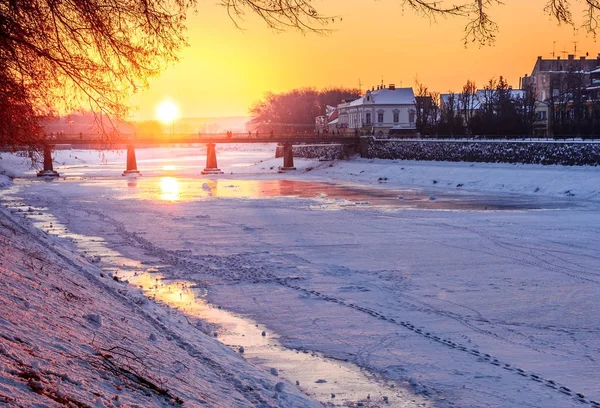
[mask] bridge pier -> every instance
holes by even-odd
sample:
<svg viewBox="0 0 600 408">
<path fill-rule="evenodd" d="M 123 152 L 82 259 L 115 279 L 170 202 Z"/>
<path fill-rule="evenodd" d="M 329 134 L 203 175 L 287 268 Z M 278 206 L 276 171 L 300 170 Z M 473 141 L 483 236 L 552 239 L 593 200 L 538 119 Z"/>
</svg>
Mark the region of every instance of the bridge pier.
<svg viewBox="0 0 600 408">
<path fill-rule="evenodd" d="M 206 168 L 200 173 L 204 175 L 224 174 L 218 167 L 217 163 L 217 159 L 215 145 L 214 143 L 207 143 L 206 164 Z"/>
<path fill-rule="evenodd" d="M 46 143 L 43 150 L 44 150 L 43 155 L 44 155 L 43 166 L 44 166 L 43 170 L 39 171 L 37 174 L 38 177 L 59 177 L 59 173 L 53 169 L 52 154 L 52 149 L 50 145 Z"/>
<path fill-rule="evenodd" d="M 127 162 L 126 169 L 122 174 L 122 176 L 133 175 L 141 175 L 137 168 L 137 164 L 135 152 L 135 148 L 133 144 L 128 144 L 127 149 Z"/>
<path fill-rule="evenodd" d="M 293 156 L 293 147 L 292 143 L 285 143 L 283 146 L 283 166 L 278 168 L 280 173 L 295 170 L 297 169 L 294 167 Z"/>
</svg>

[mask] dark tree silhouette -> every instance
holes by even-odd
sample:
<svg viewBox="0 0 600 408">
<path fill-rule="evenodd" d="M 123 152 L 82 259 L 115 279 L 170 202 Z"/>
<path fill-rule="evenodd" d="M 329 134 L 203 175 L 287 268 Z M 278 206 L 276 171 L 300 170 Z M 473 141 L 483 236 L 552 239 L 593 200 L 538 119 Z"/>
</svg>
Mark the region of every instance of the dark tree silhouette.
<svg viewBox="0 0 600 408">
<path fill-rule="evenodd" d="M 176 60 L 177 51 L 185 44 L 183 34 L 186 10 L 195 4 L 195 0 L 133 0 L 125 1 L 111 0 L 63 1 L 41 0 L 0 0 L 0 99 L 11 105 L 12 109 L 0 111 L 0 122 L 7 125 L 1 128 L 0 145 L 13 146 L 22 144 L 35 146 L 41 137 L 40 119 L 54 114 L 57 109 L 68 110 L 84 107 L 112 118 L 124 117 L 127 111 L 127 95 L 147 85 L 147 79 L 159 73 L 168 62 Z"/>
<path fill-rule="evenodd" d="M 459 105 L 461 109 L 462 116 L 467 130 L 467 134 L 472 134 L 472 130 L 471 123 L 474 113 L 477 102 L 477 88 L 475 82 L 468 79 L 465 85 L 464 85 L 461 93 L 459 96 Z"/>
<path fill-rule="evenodd" d="M 68 110 L 84 107 L 110 118 L 124 117 L 127 112 L 128 95 L 147 85 L 148 78 L 158 74 L 169 63 L 176 60 L 178 51 L 185 45 L 184 34 L 186 12 L 197 4 L 197 0 L 0 0 L 0 98 L 2 106 L 0 113 L 0 147 L 37 145 L 42 135 L 40 119 L 53 115 L 57 109 Z M 292 28 L 304 31 L 322 31 L 333 18 L 321 15 L 309 0 L 219 0 L 236 24 L 247 14 L 257 14 L 273 29 L 280 30 Z M 503 4 L 500 0 L 457 0 L 451 3 L 435 0 L 398 0 L 401 5 L 433 19 L 443 16 L 454 16 L 467 19 L 465 30 L 465 42 L 476 41 L 482 44 L 491 44 L 498 28 L 488 14 L 490 7 Z M 596 33 L 600 8 L 599 0 L 548 0 L 545 11 L 562 23 L 576 25 L 571 12 L 573 5 L 583 6 L 586 11 L 583 24 L 590 33 Z"/>
<path fill-rule="evenodd" d="M 446 100 L 441 104 L 440 113 L 440 118 L 438 124 L 438 132 L 441 137 L 446 136 L 455 136 L 464 134 L 464 127 L 462 118 L 460 114 L 459 103 L 459 96 L 452 92 L 450 92 Z"/>
<path fill-rule="evenodd" d="M 415 122 L 417 131 L 423 136 L 434 134 L 436 131 L 435 127 L 438 120 L 439 110 L 439 93 L 429 91 L 428 87 L 416 79 L 415 106 L 416 119 Z"/>
<path fill-rule="evenodd" d="M 258 101 L 251 107 L 250 112 L 253 117 L 250 123 L 257 130 L 261 132 L 270 132 L 271 130 L 279 132 L 313 132 L 315 128 L 315 117 L 325 114 L 327 105 L 336 106 L 344 100 L 356 100 L 360 95 L 358 90 L 354 89 L 333 88 L 321 90 L 317 90 L 313 88 L 302 88 L 279 94 L 267 93 L 262 100 Z"/>
<path fill-rule="evenodd" d="M 522 118 L 522 133 L 525 135 L 534 135 L 534 123 L 536 119 L 535 115 L 536 103 L 536 93 L 534 84 L 530 84 L 524 87 L 524 95 L 516 101 L 516 105 L 519 116 Z"/>
<path fill-rule="evenodd" d="M 401 0 L 401 5 L 409 7 L 433 19 L 439 16 L 459 16 L 467 19 L 464 40 L 465 44 L 472 42 L 477 42 L 484 45 L 494 44 L 496 34 L 499 28 L 497 24 L 492 20 L 489 12 L 492 7 L 504 5 L 504 0 L 464 0 L 451 2 L 447 8 L 443 6 L 444 2 L 435 0 L 431 1 L 425 0 Z M 558 24 L 567 24 L 575 27 L 580 23 L 574 19 L 572 11 L 574 6 L 584 7 L 584 17 L 581 25 L 589 33 L 595 36 L 598 29 L 600 9 L 600 1 L 596 0 L 548 0 L 543 10 L 556 20 Z"/>
<path fill-rule="evenodd" d="M 103 120 L 96 120 L 102 135 L 109 136 L 112 132 L 110 121 L 127 116 L 129 94 L 146 86 L 149 78 L 157 75 L 170 63 L 177 60 L 178 51 L 186 44 L 183 36 L 187 11 L 195 7 L 197 0 L 69 0 L 65 1 L 43 0 L 0 0 L 0 148 L 39 148 L 44 133 L 39 122 L 56 114 L 59 110 L 70 111 L 82 108 L 96 113 Z M 245 10 L 249 10 L 263 18 L 270 27 L 283 29 L 293 27 L 302 30 L 320 26 L 328 21 L 310 6 L 310 0 L 223 0 L 222 4 L 233 15 L 240 18 Z"/>
</svg>

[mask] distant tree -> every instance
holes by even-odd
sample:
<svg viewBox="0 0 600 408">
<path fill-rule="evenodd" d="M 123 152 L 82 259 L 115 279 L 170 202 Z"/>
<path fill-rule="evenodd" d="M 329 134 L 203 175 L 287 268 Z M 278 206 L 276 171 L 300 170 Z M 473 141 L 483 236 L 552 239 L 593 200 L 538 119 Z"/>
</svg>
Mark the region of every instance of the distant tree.
<svg viewBox="0 0 600 408">
<path fill-rule="evenodd" d="M 521 135 L 523 132 L 522 119 L 517 110 L 516 106 L 518 98 L 514 97 L 512 93 L 512 89 L 503 76 L 500 76 L 496 88 L 493 99 L 495 115 L 494 120 L 493 130 L 488 133 L 504 136 L 510 136 Z"/>
<path fill-rule="evenodd" d="M 465 85 L 464 85 L 461 93 L 459 97 L 460 106 L 466 129 L 467 134 L 472 134 L 471 123 L 473 116 L 475 112 L 475 108 L 477 103 L 477 88 L 475 82 L 468 79 Z"/>
<path fill-rule="evenodd" d="M 360 95 L 359 91 L 355 89 L 333 88 L 318 90 L 311 88 L 302 88 L 278 94 L 268 93 L 250 108 L 251 119 L 250 124 L 253 128 L 261 132 L 268 132 L 273 131 L 290 133 L 303 132 L 313 132 L 315 124 L 315 118 L 325 114 L 326 105 L 336 106 L 344 100 L 356 100 Z"/>
<path fill-rule="evenodd" d="M 464 128 L 462 119 L 460 114 L 459 103 L 459 98 L 455 93 L 451 92 L 445 100 L 441 103 L 440 110 L 440 119 L 438 125 L 438 134 L 441 136 L 455 136 L 464 134 Z"/>
<path fill-rule="evenodd" d="M 569 115 L 570 125 L 569 134 L 581 137 L 584 123 L 587 118 L 587 112 L 585 104 L 586 100 L 586 86 L 584 80 L 584 76 L 581 70 L 577 69 L 573 66 L 571 66 L 565 78 L 567 92 L 570 97 L 570 107 L 571 114 Z"/>
<path fill-rule="evenodd" d="M 570 66 L 563 74 L 553 76 L 550 80 L 550 97 L 548 100 L 551 115 L 550 132 L 554 137 L 580 135 L 583 129 L 584 121 L 588 118 L 590 114 L 586 105 L 586 92 L 583 74 L 578 71 L 574 66 Z"/>
<path fill-rule="evenodd" d="M 535 108 L 536 110 L 536 90 L 534 84 L 528 84 L 524 89 L 524 95 L 516 101 L 517 109 L 523 125 L 523 129 L 522 133 L 525 135 L 533 135 L 534 131 L 533 126 L 536 119 L 535 114 L 536 116 Z"/>
<path fill-rule="evenodd" d="M 439 109 L 438 100 L 439 102 L 439 93 L 430 92 L 427 86 L 417 80 L 416 79 L 415 108 L 415 123 L 417 131 L 422 135 L 429 135 L 435 133 L 435 126 L 437 121 L 437 117 Z"/>
<path fill-rule="evenodd" d="M 430 124 L 430 130 L 428 130 L 427 134 L 431 134 L 438 135 L 438 124 L 440 119 L 440 115 L 441 95 L 439 92 L 430 92 L 429 95 L 432 103 L 428 113 L 429 113 L 428 123 Z"/>
<path fill-rule="evenodd" d="M 588 129 L 587 133 L 590 137 L 595 138 L 600 134 L 600 100 L 594 98 L 590 103 L 589 110 Z"/>
<path fill-rule="evenodd" d="M 479 109 L 471 120 L 471 126 L 473 134 L 482 135 L 488 135 L 497 134 L 496 121 L 496 110 L 497 106 L 496 101 L 496 90 L 498 86 L 498 80 L 491 78 L 483 88 L 481 94 Z"/>
<path fill-rule="evenodd" d="M 495 96 L 496 90 L 498 86 L 498 82 L 495 78 L 491 78 L 488 82 L 483 89 L 483 102 L 481 105 L 484 116 L 493 117 L 495 108 Z"/>
<path fill-rule="evenodd" d="M 551 79 L 549 104 L 552 115 L 551 131 L 554 136 L 580 136 L 589 126 L 591 112 L 587 102 L 586 87 L 584 81 L 584 75 L 574 66 L 570 66 L 564 74 L 558 75 Z"/>
<path fill-rule="evenodd" d="M 524 120 L 523 105 L 524 103 L 523 98 L 513 91 L 504 77 L 500 76 L 499 79 L 491 78 L 483 88 L 480 103 L 480 108 L 473 117 L 471 121 L 471 126 L 473 134 L 492 136 L 507 136 L 524 135 L 527 131 Z M 531 106 L 530 114 L 534 112 L 534 106 Z M 534 101 L 529 100 L 529 103 L 534 103 Z"/>
</svg>

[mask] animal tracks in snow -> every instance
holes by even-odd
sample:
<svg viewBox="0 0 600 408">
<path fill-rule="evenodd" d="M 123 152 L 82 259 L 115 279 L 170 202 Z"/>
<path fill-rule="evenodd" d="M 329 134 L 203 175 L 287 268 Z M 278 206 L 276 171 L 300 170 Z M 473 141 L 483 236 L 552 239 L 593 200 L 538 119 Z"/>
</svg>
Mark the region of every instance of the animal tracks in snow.
<svg viewBox="0 0 600 408">
<path fill-rule="evenodd" d="M 197 256 L 188 251 L 173 251 L 162 248 L 152 243 L 138 234 L 129 232 L 122 223 L 100 212 L 82 208 L 85 212 L 112 224 L 118 233 L 128 244 L 136 246 L 146 251 L 177 268 L 183 269 L 189 272 L 212 275 L 235 282 L 274 282 L 308 296 L 355 310 L 391 324 L 400 326 L 427 340 L 474 357 L 479 362 L 491 365 L 510 372 L 525 381 L 532 381 L 549 388 L 580 403 L 600 408 L 600 403 L 590 399 L 553 380 L 511 364 L 482 351 L 437 335 L 429 329 L 418 327 L 409 321 L 400 321 L 374 310 L 353 302 L 349 302 L 327 294 L 305 288 L 297 284 L 299 278 L 281 278 L 275 272 L 287 265 L 270 262 L 257 262 L 257 254 L 239 254 L 228 256 Z M 480 328 L 448 312 L 419 300 L 403 294 L 410 302 L 416 302 L 437 313 L 456 320 L 475 331 L 493 336 L 497 339 L 512 343 L 512 341 L 501 338 L 497 334 Z M 567 274 L 578 279 L 596 281 L 592 279 L 576 275 L 543 261 L 545 265 L 538 265 L 545 269 Z M 498 244 L 497 247 L 507 250 L 512 249 Z M 264 252 L 265 259 L 272 255 Z M 540 256 L 531 256 L 538 261 Z M 531 266 L 531 261 L 525 262 Z"/>
</svg>

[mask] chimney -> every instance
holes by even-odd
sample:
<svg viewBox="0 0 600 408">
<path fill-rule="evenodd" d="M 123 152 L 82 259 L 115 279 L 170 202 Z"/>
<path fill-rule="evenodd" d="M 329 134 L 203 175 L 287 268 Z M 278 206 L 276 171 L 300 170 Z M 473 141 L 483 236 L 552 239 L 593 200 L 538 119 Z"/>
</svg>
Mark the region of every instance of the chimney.
<svg viewBox="0 0 600 408">
<path fill-rule="evenodd" d="M 573 61 L 575 56 L 573 54 L 569 54 L 568 56 L 568 60 L 571 61 Z"/>
<path fill-rule="evenodd" d="M 582 61 L 586 60 L 586 57 L 585 56 L 581 56 L 580 59 Z"/>
<path fill-rule="evenodd" d="M 390 90 L 395 90 L 395 84 L 390 84 L 389 87 Z"/>
</svg>

